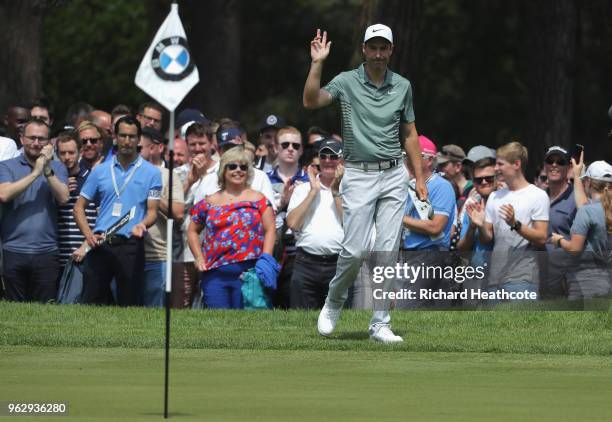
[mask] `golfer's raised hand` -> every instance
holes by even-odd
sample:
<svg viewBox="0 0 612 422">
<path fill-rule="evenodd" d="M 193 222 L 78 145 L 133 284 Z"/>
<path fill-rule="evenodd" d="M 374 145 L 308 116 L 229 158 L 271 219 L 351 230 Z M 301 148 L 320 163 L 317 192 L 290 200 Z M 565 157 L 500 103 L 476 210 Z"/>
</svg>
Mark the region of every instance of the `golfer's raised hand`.
<svg viewBox="0 0 612 422">
<path fill-rule="evenodd" d="M 323 62 L 328 56 L 330 51 L 331 41 L 327 41 L 327 32 L 323 30 L 323 34 L 321 36 L 321 30 L 317 29 L 316 35 L 310 44 L 311 58 L 313 62 Z"/>
</svg>

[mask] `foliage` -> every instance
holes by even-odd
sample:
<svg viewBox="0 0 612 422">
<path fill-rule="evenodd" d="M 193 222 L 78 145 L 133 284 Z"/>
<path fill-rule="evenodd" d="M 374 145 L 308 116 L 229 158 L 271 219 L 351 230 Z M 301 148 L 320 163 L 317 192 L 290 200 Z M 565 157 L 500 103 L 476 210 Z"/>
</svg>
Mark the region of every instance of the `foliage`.
<svg viewBox="0 0 612 422">
<path fill-rule="evenodd" d="M 136 70 L 149 43 L 148 23 L 145 17 L 144 0 L 73 0 L 61 2 L 55 7 L 50 9 L 44 21 L 43 43 L 44 61 L 43 70 L 43 92 L 55 106 L 60 120 L 69 105 L 78 101 L 86 101 L 97 107 L 109 110 L 120 102 L 132 105 L 136 105 L 144 99 L 144 95 L 133 83 Z"/>
</svg>

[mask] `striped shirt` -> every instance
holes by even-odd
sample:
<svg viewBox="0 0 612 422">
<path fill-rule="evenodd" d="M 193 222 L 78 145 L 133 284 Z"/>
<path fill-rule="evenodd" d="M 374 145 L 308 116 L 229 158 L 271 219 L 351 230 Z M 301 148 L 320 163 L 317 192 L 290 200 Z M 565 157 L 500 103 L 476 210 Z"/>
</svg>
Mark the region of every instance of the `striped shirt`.
<svg viewBox="0 0 612 422">
<path fill-rule="evenodd" d="M 82 165 L 77 176 L 77 189 L 70 191 L 69 199 L 67 203 L 58 207 L 58 219 L 57 223 L 58 231 L 59 260 L 61 265 L 65 265 L 73 252 L 84 242 L 85 238 L 77 226 L 73 213 L 73 209 L 80 194 L 81 187 L 91 171 Z M 91 202 L 85 209 L 85 213 L 88 224 L 92 229 L 95 225 L 97 216 L 97 208 L 95 203 Z"/>
</svg>

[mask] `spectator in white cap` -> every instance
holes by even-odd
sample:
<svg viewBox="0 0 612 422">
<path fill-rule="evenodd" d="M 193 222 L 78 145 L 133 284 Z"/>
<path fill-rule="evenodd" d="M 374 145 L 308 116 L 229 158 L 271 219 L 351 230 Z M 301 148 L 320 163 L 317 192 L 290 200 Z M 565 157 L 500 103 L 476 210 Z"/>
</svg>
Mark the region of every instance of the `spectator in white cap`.
<svg viewBox="0 0 612 422">
<path fill-rule="evenodd" d="M 612 166 L 604 161 L 596 161 L 589 166 L 583 177 L 589 180 L 587 191 L 591 203 L 584 205 L 579 208 L 571 228 L 571 236 L 569 240 L 559 233 L 553 233 L 549 240 L 552 244 L 575 256 L 580 256 L 579 265 L 567 275 L 568 281 L 569 299 L 576 299 L 590 298 L 609 295 L 612 291 Z"/>
<path fill-rule="evenodd" d="M 384 252 L 398 251 L 404 206 L 408 194 L 407 171 L 403 164 L 402 149 L 407 153 L 410 170 L 416 177 L 416 191 L 421 200 L 427 199 L 427 189 L 422 172 L 421 154 L 415 122 L 411 82 L 387 68 L 394 50 L 392 30 L 386 25 L 375 24 L 366 29 L 362 46 L 364 62 L 356 69 L 341 73 L 321 89 L 321 77 L 323 65 L 329 54 L 331 45 L 326 32 L 319 29 L 310 44 L 311 64 L 303 94 L 303 105 L 309 109 L 317 109 L 338 101 L 342 110 L 342 127 L 343 149 L 346 169 L 342 184 L 342 196 L 344 216 L 344 238 L 336 269 L 336 274 L 330 284 L 326 302 L 319 316 L 317 325 L 320 335 L 332 335 L 348 293 L 359 272 L 361 255 L 367 248 L 372 227 L 376 224 L 376 238 L 374 250 Z M 388 303 L 383 301 L 377 307 L 370 322 L 369 333 L 372 340 L 388 343 L 402 342 L 402 338 L 391 331 Z M 385 290 L 391 287 L 388 283 L 380 287 Z"/>
</svg>

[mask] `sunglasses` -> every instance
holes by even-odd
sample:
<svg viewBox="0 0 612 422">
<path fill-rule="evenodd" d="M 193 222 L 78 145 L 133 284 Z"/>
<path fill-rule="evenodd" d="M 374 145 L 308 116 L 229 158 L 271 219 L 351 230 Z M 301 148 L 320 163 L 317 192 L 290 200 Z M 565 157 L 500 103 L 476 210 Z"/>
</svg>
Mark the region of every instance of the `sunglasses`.
<svg viewBox="0 0 612 422">
<path fill-rule="evenodd" d="M 546 164 L 551 165 L 556 164 L 560 166 L 564 166 L 568 165 L 568 161 L 565 159 L 561 158 L 557 159 L 552 158 L 548 158 L 545 160 Z"/>
<path fill-rule="evenodd" d="M 538 177 L 540 182 L 547 182 L 547 175 L 539 175 Z"/>
<path fill-rule="evenodd" d="M 337 160 L 339 159 L 339 155 L 336 154 L 322 153 L 320 155 L 319 153 L 319 158 L 323 160 Z"/>
<path fill-rule="evenodd" d="M 321 165 L 317 164 L 312 163 L 311 165 L 310 163 L 310 167 L 312 167 L 316 169 L 316 170 L 320 172 L 320 166 Z"/>
<path fill-rule="evenodd" d="M 81 141 L 83 145 L 90 144 L 97 144 L 98 142 L 101 138 L 82 138 Z"/>
<path fill-rule="evenodd" d="M 290 145 L 292 146 L 294 150 L 298 150 L 301 148 L 301 144 L 299 143 L 283 142 L 280 144 L 283 150 L 288 149 Z"/>
<path fill-rule="evenodd" d="M 485 176 L 481 177 L 474 177 L 473 180 L 474 183 L 479 185 L 486 181 L 488 184 L 492 184 L 495 180 L 495 176 Z"/>
<path fill-rule="evenodd" d="M 230 170 L 232 171 L 238 169 L 238 168 L 242 171 L 246 172 L 248 169 L 248 165 L 246 164 L 229 163 L 226 167 Z"/>
</svg>

